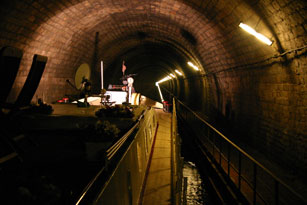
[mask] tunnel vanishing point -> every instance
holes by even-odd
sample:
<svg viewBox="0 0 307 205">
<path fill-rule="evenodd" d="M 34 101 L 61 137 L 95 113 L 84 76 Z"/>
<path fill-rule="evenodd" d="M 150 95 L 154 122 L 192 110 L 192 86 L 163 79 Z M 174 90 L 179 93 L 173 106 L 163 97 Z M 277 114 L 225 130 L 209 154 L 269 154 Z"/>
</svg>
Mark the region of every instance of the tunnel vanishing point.
<svg viewBox="0 0 307 205">
<path fill-rule="evenodd" d="M 33 99 L 41 98 L 48 103 L 54 102 L 67 94 L 72 94 L 76 92 L 66 81 L 74 81 L 75 72 L 81 64 L 86 63 L 91 66 L 91 79 L 94 92 L 100 93 L 100 60 L 104 62 L 105 85 L 112 83 L 117 84 L 122 74 L 122 61 L 127 67 L 126 73 L 135 73 L 135 89 L 146 96 L 159 101 L 159 95 L 155 83 L 171 73 L 177 77 L 159 84 L 199 113 L 234 139 L 250 146 L 261 152 L 269 159 L 290 170 L 301 178 L 306 180 L 307 166 L 307 62 L 306 54 L 307 42 L 307 2 L 302 0 L 135 0 L 2 0 L 0 4 L 0 45 L 2 49 L 8 46 L 22 50 L 22 60 L 15 80 L 6 102 L 15 103 L 29 72 L 34 54 L 48 57 L 47 64 Z M 239 27 L 239 23 L 245 23 L 271 40 L 273 45 L 266 45 Z M 200 69 L 196 71 L 186 63 L 191 62 Z M 1 81 L 5 81 L 8 77 L 1 75 Z M 176 75 L 175 70 L 182 72 L 182 76 Z"/>
</svg>

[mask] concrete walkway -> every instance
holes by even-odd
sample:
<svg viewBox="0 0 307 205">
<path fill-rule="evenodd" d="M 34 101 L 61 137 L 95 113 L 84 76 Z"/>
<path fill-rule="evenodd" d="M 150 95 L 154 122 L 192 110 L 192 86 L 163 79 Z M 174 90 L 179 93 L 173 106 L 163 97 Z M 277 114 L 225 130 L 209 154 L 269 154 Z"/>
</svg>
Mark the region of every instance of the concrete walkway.
<svg viewBox="0 0 307 205">
<path fill-rule="evenodd" d="M 166 113 L 161 110 L 156 110 L 159 125 L 156 137 L 150 166 L 148 175 L 145 184 L 145 188 L 143 196 L 142 205 L 162 205 L 171 204 L 171 145 L 170 147 L 171 139 L 171 113 Z"/>
</svg>

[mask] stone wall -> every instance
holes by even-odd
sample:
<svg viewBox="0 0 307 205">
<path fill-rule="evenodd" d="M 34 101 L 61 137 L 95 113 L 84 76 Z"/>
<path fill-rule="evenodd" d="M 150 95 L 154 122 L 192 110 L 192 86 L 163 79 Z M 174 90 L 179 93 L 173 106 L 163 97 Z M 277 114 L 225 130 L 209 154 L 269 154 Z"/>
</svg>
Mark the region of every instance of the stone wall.
<svg viewBox="0 0 307 205">
<path fill-rule="evenodd" d="M 307 139 L 307 119 L 306 110 L 307 106 L 306 67 L 306 20 L 305 3 L 297 1 L 259 1 L 253 5 L 254 12 L 249 13 L 251 18 L 247 22 L 258 16 L 258 20 L 272 32 L 271 37 L 276 39 L 271 47 L 266 47 L 255 42 L 249 42 L 251 36 L 234 32 L 227 34 L 232 41 L 223 43 L 232 56 L 232 60 L 236 63 L 220 67 L 212 54 L 213 61 L 206 66 L 210 73 L 204 76 L 210 83 L 212 104 L 211 118 L 212 122 L 222 126 L 225 132 L 247 143 L 263 153 L 270 159 L 303 176 L 307 169 L 306 145 Z"/>
<path fill-rule="evenodd" d="M 49 102 L 75 92 L 66 82 L 67 78 L 73 82 L 76 69 L 83 63 L 91 65 L 95 85 L 99 85 L 100 59 L 105 60 L 106 78 L 119 81 L 122 59 L 127 62 L 127 73 L 142 73 L 143 78 L 138 78 L 140 91 L 146 88 L 146 93 L 158 92 L 153 84 L 177 68 L 185 75 L 171 85 L 177 87 L 173 89 L 181 99 L 189 103 L 196 111 L 208 116 L 212 122 L 223 125 L 224 129 L 235 133 L 235 137 L 239 138 L 265 153 L 269 158 L 303 173 L 307 171 L 306 142 L 306 104 L 306 63 L 306 0 L 262 0 L 212 1 L 178 0 L 174 1 L 164 0 L 116 0 L 37 0 L 33 1 L 21 0 L 3 0 L 0 4 L 0 47 L 11 46 L 21 49 L 24 53 L 19 72 L 8 101 L 14 102 L 25 81 L 30 68 L 34 54 L 48 56 L 48 62 L 39 87 L 35 95 Z M 272 46 L 264 45 L 238 27 L 240 22 L 246 23 L 274 41 Z M 200 71 L 194 71 L 186 65 L 187 60 L 199 65 Z M 144 56 L 145 60 L 139 60 L 140 56 Z"/>
</svg>

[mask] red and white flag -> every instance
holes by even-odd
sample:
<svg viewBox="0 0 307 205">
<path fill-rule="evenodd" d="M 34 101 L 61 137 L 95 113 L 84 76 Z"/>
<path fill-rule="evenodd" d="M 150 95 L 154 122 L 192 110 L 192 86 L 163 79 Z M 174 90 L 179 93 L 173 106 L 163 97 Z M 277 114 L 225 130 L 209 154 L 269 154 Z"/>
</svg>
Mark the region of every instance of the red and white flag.
<svg viewBox="0 0 307 205">
<path fill-rule="evenodd" d="M 123 75 L 124 75 L 126 68 L 127 67 L 123 64 L 125 63 L 123 60 L 122 69 Z"/>
</svg>

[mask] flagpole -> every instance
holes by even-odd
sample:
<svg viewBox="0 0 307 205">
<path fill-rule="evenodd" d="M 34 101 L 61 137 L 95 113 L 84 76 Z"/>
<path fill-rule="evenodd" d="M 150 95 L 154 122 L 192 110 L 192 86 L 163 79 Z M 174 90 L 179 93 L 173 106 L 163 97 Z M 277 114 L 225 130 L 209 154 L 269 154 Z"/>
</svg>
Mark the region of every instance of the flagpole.
<svg viewBox="0 0 307 205">
<path fill-rule="evenodd" d="M 101 91 L 103 88 L 103 61 L 101 61 Z"/>
</svg>

